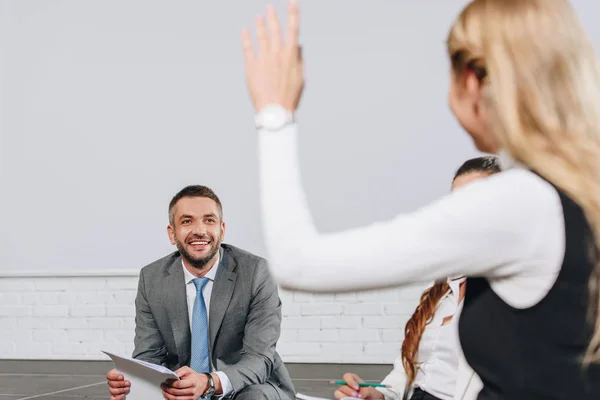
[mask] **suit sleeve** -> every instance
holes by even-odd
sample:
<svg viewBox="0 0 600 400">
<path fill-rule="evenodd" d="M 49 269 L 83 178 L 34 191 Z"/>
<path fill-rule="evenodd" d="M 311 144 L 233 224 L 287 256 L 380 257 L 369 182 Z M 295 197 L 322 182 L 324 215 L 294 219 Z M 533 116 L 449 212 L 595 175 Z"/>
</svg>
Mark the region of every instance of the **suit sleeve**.
<svg viewBox="0 0 600 400">
<path fill-rule="evenodd" d="M 144 270 L 141 271 L 138 286 L 138 290 L 135 302 L 135 308 L 136 306 L 134 349 L 132 357 L 159 365 L 165 365 L 167 352 L 165 345 L 147 300 L 145 283 Z"/>
<path fill-rule="evenodd" d="M 280 337 L 281 315 L 281 303 L 276 285 L 269 273 L 267 263 L 264 259 L 260 259 L 257 266 L 252 287 L 253 295 L 244 331 L 242 356 L 239 362 L 221 369 L 228 377 L 235 393 L 250 385 L 265 383 L 272 373 L 274 365 L 274 359 L 276 351 L 276 344 Z"/>
</svg>

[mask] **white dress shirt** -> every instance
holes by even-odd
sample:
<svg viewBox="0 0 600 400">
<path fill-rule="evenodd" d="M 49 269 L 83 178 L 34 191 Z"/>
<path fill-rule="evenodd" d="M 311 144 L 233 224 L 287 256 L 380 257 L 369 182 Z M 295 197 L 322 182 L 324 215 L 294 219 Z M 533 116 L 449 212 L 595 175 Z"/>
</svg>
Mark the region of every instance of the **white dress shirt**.
<svg viewBox="0 0 600 400">
<path fill-rule="evenodd" d="M 458 322 L 463 303 L 460 297 L 460 286 L 467 278 L 459 278 L 457 279 L 447 279 L 450 289 L 440 300 L 430 323 L 426 325 L 418 347 L 416 359 L 418 363 L 416 376 L 408 392 L 409 397 L 417 387 L 443 400 L 474 399 L 479 390 L 476 386 L 478 382 L 472 381 L 473 388 L 470 388 L 471 379 L 464 380 L 465 376 L 470 377 L 473 373 L 464 360 L 458 337 Z M 386 400 L 401 400 L 408 380 L 400 355 L 394 362 L 394 368 L 381 383 L 391 386 L 387 388 L 377 388 L 384 396 Z M 442 325 L 445 318 L 453 316 L 448 324 Z M 464 377 L 461 383 L 460 379 L 461 372 Z M 464 396 L 468 389 L 470 395 Z"/>
<path fill-rule="evenodd" d="M 413 385 L 442 400 L 452 400 L 455 394 L 459 365 L 459 360 L 461 348 L 458 333 L 458 321 L 463 302 L 459 301 L 460 297 L 460 284 L 467 279 L 463 278 L 458 280 L 448 280 L 450 290 L 439 300 L 433 319 L 426 326 L 419 344 L 417 356 L 418 367 L 416 376 Z M 450 321 L 443 326 L 443 322 L 447 317 L 451 317 Z"/>
<path fill-rule="evenodd" d="M 190 330 L 191 333 L 192 328 L 193 310 L 197 292 L 196 287 L 193 281 L 196 277 L 187 270 L 182 259 L 182 266 L 184 273 L 188 311 Z M 209 279 L 204 288 L 202 293 L 206 307 L 207 315 L 209 315 L 210 306 L 210 302 L 214 280 L 220 263 L 220 258 L 217 258 L 215 264 L 204 277 Z M 215 369 L 211 358 L 211 371 L 218 375 L 221 383 L 223 393 L 216 397 L 225 397 L 233 390 L 232 386 L 226 374 L 220 371 L 215 371 Z M 210 317 L 208 323 L 210 327 Z"/>
<path fill-rule="evenodd" d="M 392 287 L 435 280 L 458 275 L 486 277 L 498 296 L 514 308 L 527 308 L 537 303 L 546 295 L 557 278 L 565 249 L 563 212 L 559 196 L 553 186 L 529 170 L 516 164 L 504 154 L 501 160 L 504 171 L 484 179 L 475 181 L 411 213 L 401 214 L 388 221 L 335 233 L 320 234 L 314 225 L 301 184 L 298 157 L 296 124 L 290 124 L 278 131 L 259 130 L 259 158 L 261 201 L 264 231 L 272 275 L 284 288 L 317 292 L 331 292 Z M 372 273 L 364 274 L 365 265 L 370 265 Z"/>
</svg>

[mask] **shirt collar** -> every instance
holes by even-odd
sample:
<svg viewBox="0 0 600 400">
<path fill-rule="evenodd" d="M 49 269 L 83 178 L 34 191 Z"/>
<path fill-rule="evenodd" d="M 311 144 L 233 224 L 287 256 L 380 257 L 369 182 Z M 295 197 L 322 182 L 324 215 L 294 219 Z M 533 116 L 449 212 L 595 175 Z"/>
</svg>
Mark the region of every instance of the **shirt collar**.
<svg viewBox="0 0 600 400">
<path fill-rule="evenodd" d="M 466 277 L 459 277 L 457 278 L 449 278 L 448 277 L 447 282 L 450 287 L 451 291 L 453 295 L 458 296 L 460 292 L 460 285 L 464 282 L 466 281 Z"/>
<path fill-rule="evenodd" d="M 214 282 L 216 275 L 220 262 L 220 250 L 217 254 L 217 259 L 214 266 L 210 269 L 204 277 L 209 279 L 210 281 Z M 186 285 L 193 281 L 192 280 L 196 278 L 193 274 L 191 274 L 185 266 L 182 257 L 181 261 Z"/>
</svg>

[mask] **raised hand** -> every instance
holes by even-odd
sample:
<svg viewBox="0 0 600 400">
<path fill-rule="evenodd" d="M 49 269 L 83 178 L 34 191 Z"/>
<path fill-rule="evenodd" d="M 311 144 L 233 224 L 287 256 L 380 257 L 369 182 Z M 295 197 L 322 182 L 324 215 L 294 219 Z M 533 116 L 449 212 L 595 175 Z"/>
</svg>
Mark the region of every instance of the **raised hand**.
<svg viewBox="0 0 600 400">
<path fill-rule="evenodd" d="M 290 0 L 288 8 L 288 15 L 285 41 L 283 40 L 281 26 L 273 5 L 267 7 L 267 26 L 262 16 L 256 17 L 255 25 L 258 47 L 254 48 L 249 30 L 245 29 L 242 34 L 242 39 L 247 85 L 254 108 L 259 113 L 266 105 L 279 105 L 293 113 L 298 106 L 304 86 L 304 82 L 301 49 L 299 45 L 299 10 L 296 0 Z"/>
</svg>

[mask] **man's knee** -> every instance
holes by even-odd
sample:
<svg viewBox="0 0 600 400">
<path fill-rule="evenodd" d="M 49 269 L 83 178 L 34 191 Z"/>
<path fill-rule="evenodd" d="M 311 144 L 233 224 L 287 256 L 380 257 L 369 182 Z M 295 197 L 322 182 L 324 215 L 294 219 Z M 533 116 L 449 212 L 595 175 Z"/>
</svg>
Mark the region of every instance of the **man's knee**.
<svg viewBox="0 0 600 400">
<path fill-rule="evenodd" d="M 271 385 L 264 383 L 266 384 L 257 384 L 248 386 L 242 390 L 235 396 L 235 400 L 268 400 L 279 399 L 277 392 Z"/>
</svg>

